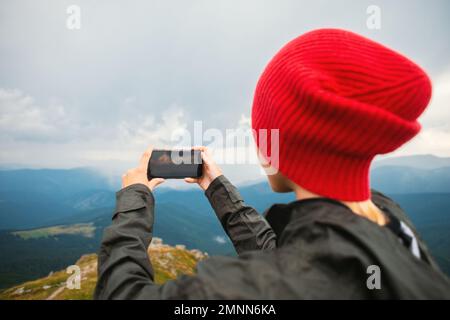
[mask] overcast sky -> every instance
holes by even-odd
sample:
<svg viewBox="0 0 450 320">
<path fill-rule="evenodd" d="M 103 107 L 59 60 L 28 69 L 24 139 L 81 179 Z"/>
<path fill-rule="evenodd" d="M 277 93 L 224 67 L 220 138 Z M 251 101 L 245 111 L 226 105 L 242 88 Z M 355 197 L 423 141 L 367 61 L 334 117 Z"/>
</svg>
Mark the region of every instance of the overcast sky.
<svg viewBox="0 0 450 320">
<path fill-rule="evenodd" d="M 421 1 L 325 1 L 199 0 L 129 1 L 1 0 L 0 6 L 0 167 L 63 168 L 90 166 L 117 173 L 132 165 L 146 145 L 167 146 L 174 130 L 184 128 L 191 131 L 195 120 L 203 120 L 203 128 L 229 129 L 247 126 L 254 89 L 258 78 L 270 58 L 289 40 L 309 30 L 324 27 L 344 28 L 367 36 L 407 55 L 429 72 L 434 84 L 433 102 L 422 119 L 423 131 L 415 140 L 400 150 L 396 154 L 419 154 L 428 153 L 450 157 L 450 1 Z M 377 5 L 381 10 L 381 30 L 369 30 L 366 25 L 367 15 L 366 10 L 369 5 Z M 81 8 L 81 30 L 71 30 L 66 27 L 67 8 L 74 4 Z M 228 169 L 230 175 L 241 181 L 260 178 L 256 166 Z"/>
</svg>

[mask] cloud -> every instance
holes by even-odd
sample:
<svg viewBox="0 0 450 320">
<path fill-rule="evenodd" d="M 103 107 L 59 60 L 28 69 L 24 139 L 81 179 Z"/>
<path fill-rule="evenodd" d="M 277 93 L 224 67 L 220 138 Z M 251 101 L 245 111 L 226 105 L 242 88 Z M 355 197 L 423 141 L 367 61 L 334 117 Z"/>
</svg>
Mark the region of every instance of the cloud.
<svg viewBox="0 0 450 320">
<path fill-rule="evenodd" d="M 415 138 L 395 152 L 391 155 L 433 154 L 440 156 L 450 156 L 450 66 L 433 80 L 433 97 L 423 116 L 418 119 L 422 126 L 422 130 Z"/>
<path fill-rule="evenodd" d="M 125 7 L 118 1 L 101 2 L 80 0 L 82 28 L 75 31 L 66 29 L 67 7 L 73 3 L 69 0 L 25 1 L 5 1 L 0 22 L 0 107 L 0 164 L 28 167 L 67 167 L 90 166 L 119 173 L 136 164 L 141 152 L 151 143 L 159 147 L 170 147 L 172 132 L 186 130 L 192 134 L 194 120 L 202 120 L 204 129 L 215 128 L 225 136 L 226 129 L 249 128 L 252 97 L 258 78 L 269 60 L 286 42 L 311 29 L 330 26 L 352 30 L 381 42 L 405 54 L 429 71 L 435 80 L 433 102 L 421 120 L 424 129 L 417 138 L 399 150 L 398 154 L 432 153 L 439 155 L 450 155 L 448 140 L 450 71 L 442 72 L 447 65 L 450 47 L 447 31 L 450 25 L 448 0 L 438 1 L 432 6 L 424 2 L 407 0 L 397 1 L 378 1 L 382 12 L 382 29 L 375 31 L 366 29 L 366 3 L 347 0 L 336 2 L 319 0 L 307 3 L 295 0 L 262 2 L 258 0 L 240 1 L 136 1 Z M 262 178 L 257 165 L 223 165 L 223 170 L 234 182 Z M 235 150 L 238 155 L 256 155 L 253 144 Z M 231 150 L 222 145 L 217 147 L 218 158 Z"/>
<path fill-rule="evenodd" d="M 216 236 L 215 238 L 214 236 L 214 241 L 220 244 L 225 244 L 226 242 L 226 241 L 225 237 L 221 236 Z"/>
<path fill-rule="evenodd" d="M 444 157 L 450 157 L 450 132 L 448 129 L 436 128 L 427 128 L 422 131 L 415 139 L 410 142 L 393 154 L 393 155 L 398 156 L 404 155 L 427 154 L 431 154 Z"/>
<path fill-rule="evenodd" d="M 150 145 L 157 147 L 170 147 L 170 140 L 172 132 L 178 130 L 185 130 L 187 126 L 185 112 L 182 107 L 172 104 L 164 108 L 161 113 L 151 114 L 136 106 L 137 100 L 132 97 L 124 98 L 119 109 L 124 113 L 116 119 L 112 118 L 107 121 L 101 121 L 95 122 L 90 119 L 84 119 L 69 113 L 63 103 L 57 103 L 57 99 L 53 99 L 47 106 L 36 103 L 36 98 L 17 89 L 6 89 L 0 88 L 0 129 L 1 143 L 0 163 L 1 167 L 61 168 L 87 166 L 98 168 L 102 171 L 107 171 L 113 174 L 118 174 L 130 167 L 134 166 L 141 153 Z"/>
<path fill-rule="evenodd" d="M 35 100 L 30 96 L 17 89 L 8 89 L 0 88 L 0 135 L 4 138 L 8 138 L 14 140 L 39 141 L 43 142 L 50 141 L 64 141 L 71 138 L 71 136 L 78 128 L 71 122 L 66 113 L 64 106 L 54 103 L 44 107 L 36 105 Z"/>
<path fill-rule="evenodd" d="M 145 146 L 150 144 L 157 145 L 160 147 L 169 147 L 173 142 L 171 138 L 174 132 L 187 130 L 187 123 L 183 121 L 184 119 L 184 113 L 183 109 L 175 105 L 173 105 L 163 112 L 160 119 L 156 119 L 153 115 L 138 117 L 120 122 L 118 125 L 119 138 L 124 142 L 139 146 Z"/>
</svg>

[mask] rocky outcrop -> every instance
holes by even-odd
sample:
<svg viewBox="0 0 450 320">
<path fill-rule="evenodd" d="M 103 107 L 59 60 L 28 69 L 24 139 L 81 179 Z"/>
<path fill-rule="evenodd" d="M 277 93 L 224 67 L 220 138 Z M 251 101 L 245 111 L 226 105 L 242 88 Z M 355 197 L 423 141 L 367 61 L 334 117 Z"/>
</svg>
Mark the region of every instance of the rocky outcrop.
<svg viewBox="0 0 450 320">
<path fill-rule="evenodd" d="M 52 272 L 46 277 L 24 283 L 2 291 L 0 294 L 0 300 L 12 299 L 17 300 L 70 300 L 92 299 L 97 279 L 97 254 L 89 254 L 81 257 L 76 263 L 75 269 L 80 270 L 80 284 L 79 289 L 68 284 L 73 273 L 74 268 Z M 207 258 L 208 254 L 195 249 L 188 250 L 184 245 L 171 246 L 163 243 L 162 239 L 154 237 L 148 249 L 155 274 L 155 282 L 161 284 L 168 280 L 174 279 L 183 274 L 190 275 L 194 274 L 197 263 L 203 259 Z"/>
</svg>

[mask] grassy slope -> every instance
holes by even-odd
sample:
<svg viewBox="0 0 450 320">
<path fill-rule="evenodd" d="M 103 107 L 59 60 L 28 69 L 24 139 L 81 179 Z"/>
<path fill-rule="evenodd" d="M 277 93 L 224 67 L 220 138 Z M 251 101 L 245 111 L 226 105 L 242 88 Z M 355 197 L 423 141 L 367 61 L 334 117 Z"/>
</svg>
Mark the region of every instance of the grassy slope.
<svg viewBox="0 0 450 320">
<path fill-rule="evenodd" d="M 61 235 L 69 234 L 74 235 L 81 235 L 87 237 L 93 237 L 95 229 L 94 223 L 86 223 L 82 224 L 66 225 L 61 225 L 37 229 L 20 231 L 12 232 L 12 234 L 20 237 L 25 240 L 30 239 L 36 239 L 46 237 Z"/>
<path fill-rule="evenodd" d="M 92 299 L 97 279 L 97 256 L 93 254 L 83 256 L 75 263 L 80 267 L 82 276 L 81 285 L 81 289 L 66 289 L 66 281 L 70 275 L 63 270 L 54 273 L 46 277 L 18 285 L 0 292 L 0 300 L 41 300 L 48 299 L 52 300 L 87 299 Z M 203 256 L 197 256 L 192 252 L 185 249 L 163 245 L 149 247 L 149 253 L 155 273 L 155 282 L 161 284 L 169 280 L 174 279 L 183 274 L 192 275 L 195 271 L 196 264 L 205 257 Z"/>
</svg>

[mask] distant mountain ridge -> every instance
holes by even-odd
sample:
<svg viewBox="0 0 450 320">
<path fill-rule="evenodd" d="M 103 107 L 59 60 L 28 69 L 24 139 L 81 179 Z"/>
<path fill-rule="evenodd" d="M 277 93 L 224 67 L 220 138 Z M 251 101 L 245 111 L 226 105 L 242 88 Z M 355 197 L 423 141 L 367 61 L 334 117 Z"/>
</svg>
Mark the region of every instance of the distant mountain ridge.
<svg viewBox="0 0 450 320">
<path fill-rule="evenodd" d="M 95 170 L 86 168 L 76 168 L 63 170 L 41 169 L 37 170 L 25 169 L 6 171 L 0 169 L 0 229 L 17 228 L 30 228 L 49 225 L 53 220 L 71 216 L 81 211 L 77 206 L 83 206 L 82 201 L 88 201 L 87 198 L 98 192 L 111 194 L 113 191 L 107 178 L 99 174 Z M 82 194 L 86 195 L 81 199 Z"/>
<path fill-rule="evenodd" d="M 84 192 L 88 190 L 113 190 L 108 178 L 99 173 L 98 171 L 92 168 L 74 168 L 72 169 L 28 169 L 6 170 L 0 170 L 0 192 L 9 192 L 13 191 L 24 192 L 35 192 L 43 195 L 47 195 L 51 196 L 56 193 L 60 196 L 69 196 L 75 193 Z"/>
<path fill-rule="evenodd" d="M 75 169 L 62 171 L 40 170 L 35 172 L 31 170 L 0 171 L 0 229 L 17 229 L 34 228 L 95 217 L 99 208 L 114 208 L 115 192 L 111 187 L 107 179 L 92 171 L 84 169 Z M 374 168 L 371 172 L 371 187 L 385 193 L 393 194 L 412 193 L 443 193 L 450 192 L 450 167 L 442 167 L 430 169 L 423 169 L 407 166 L 382 165 Z M 199 189 L 178 190 L 161 188 L 156 190 L 157 202 L 169 204 L 174 203 L 185 206 L 188 204 L 198 212 L 212 212 L 209 204 Z M 295 198 L 290 194 L 274 194 L 266 181 L 255 184 L 242 186 L 239 189 L 245 200 L 262 211 L 275 202 L 289 202 Z M 253 190 L 261 190 L 261 195 L 256 194 Z"/>
<path fill-rule="evenodd" d="M 393 157 L 381 159 L 374 161 L 372 165 L 372 169 L 373 169 L 385 166 L 394 166 L 409 167 L 419 169 L 435 169 L 447 167 L 450 167 L 450 157 L 441 157 L 428 154 L 423 155 L 419 155 L 405 156 Z"/>
<path fill-rule="evenodd" d="M 42 276 L 52 270 L 62 268 L 85 253 L 97 251 L 104 228 L 110 224 L 115 204 L 115 193 L 108 180 L 90 169 L 75 169 L 73 170 L 39 170 L 35 172 L 26 170 L 0 171 L 0 230 L 0 256 L 5 257 L 0 262 L 0 287 L 9 286 L 13 284 Z M 440 166 L 445 162 L 440 159 L 433 165 L 428 165 L 429 169 L 419 168 L 410 165 L 404 166 L 393 165 L 392 160 L 374 168 L 371 173 L 372 187 L 392 197 L 399 202 L 411 218 L 445 271 L 450 275 L 450 220 L 448 216 L 450 205 L 450 167 Z M 156 202 L 154 231 L 156 236 L 163 238 L 170 245 L 183 244 L 189 247 L 200 249 L 214 255 L 235 255 L 234 250 L 229 240 L 203 192 L 199 189 L 176 190 L 167 188 L 156 188 L 155 193 Z M 245 201 L 262 213 L 274 203 L 286 203 L 295 199 L 292 193 L 278 194 L 271 190 L 267 181 L 253 184 L 243 185 L 238 188 Z M 402 160 L 412 165 L 418 161 L 416 157 Z M 49 185 L 45 188 L 39 188 L 39 182 Z M 427 156 L 423 159 L 435 161 Z M 22 232 L 25 228 L 30 231 Z"/>
<path fill-rule="evenodd" d="M 444 167 L 433 169 L 420 169 L 411 167 L 395 166 L 384 166 L 373 169 L 371 172 L 370 179 L 372 188 L 380 191 L 384 193 L 396 194 L 425 193 L 443 193 L 450 192 L 450 167 Z"/>
</svg>

